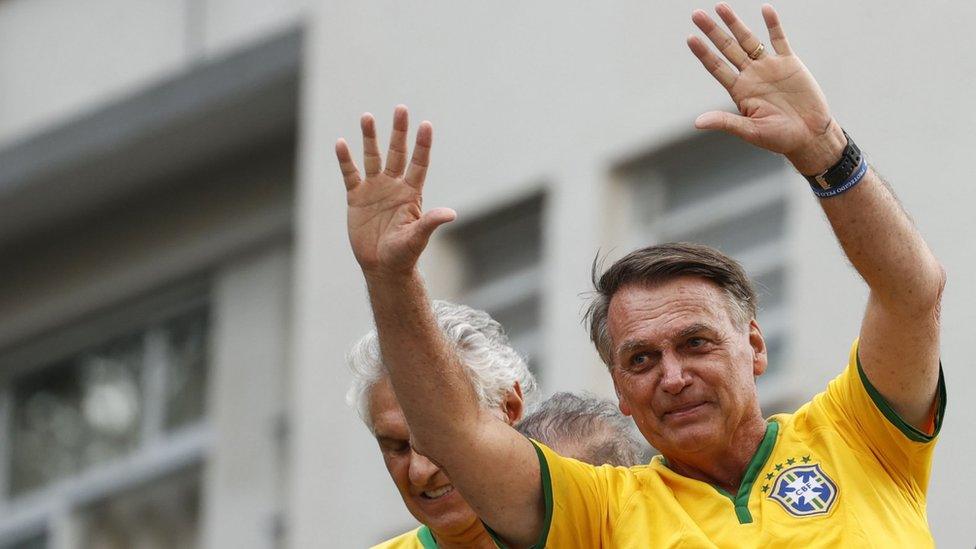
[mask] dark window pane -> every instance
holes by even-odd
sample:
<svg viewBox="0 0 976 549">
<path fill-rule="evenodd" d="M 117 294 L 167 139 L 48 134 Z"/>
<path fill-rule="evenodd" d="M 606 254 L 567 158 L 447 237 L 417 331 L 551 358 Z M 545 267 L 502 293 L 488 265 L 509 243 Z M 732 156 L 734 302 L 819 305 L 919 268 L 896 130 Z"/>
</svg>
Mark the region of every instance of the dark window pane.
<svg viewBox="0 0 976 549">
<path fill-rule="evenodd" d="M 209 324 L 206 309 L 178 318 L 168 323 L 165 327 L 167 346 L 166 429 L 174 429 L 203 418 L 207 385 L 208 347 Z"/>
<path fill-rule="evenodd" d="M 0 549 L 47 549 L 47 535 L 43 534 L 38 534 L 22 539 L 4 544 L 0 544 Z"/>
<path fill-rule="evenodd" d="M 15 381 L 13 385 L 13 417 L 11 483 L 11 493 L 19 493 L 80 471 L 93 464 L 104 462 L 125 454 L 138 445 L 143 397 L 140 383 L 143 354 L 142 335 L 123 338 L 87 351 Z"/>
<path fill-rule="evenodd" d="M 482 217 L 458 228 L 453 233 L 460 245 L 463 262 L 465 286 L 476 287 L 540 262 L 542 246 L 542 196 L 533 198 Z"/>
</svg>

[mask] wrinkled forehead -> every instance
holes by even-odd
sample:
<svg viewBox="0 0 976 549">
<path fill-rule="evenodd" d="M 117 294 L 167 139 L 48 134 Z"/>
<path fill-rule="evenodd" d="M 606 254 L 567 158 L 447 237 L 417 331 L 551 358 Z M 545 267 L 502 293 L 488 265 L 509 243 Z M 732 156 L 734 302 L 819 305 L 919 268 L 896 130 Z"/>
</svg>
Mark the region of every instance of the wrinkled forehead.
<svg viewBox="0 0 976 549">
<path fill-rule="evenodd" d="M 728 300 L 724 291 L 716 284 L 706 279 L 692 276 L 684 276 L 657 283 L 633 283 L 622 286 L 612 297 L 608 312 L 608 325 L 610 338 L 616 342 L 627 335 L 641 332 L 659 337 L 667 336 L 672 332 L 678 333 L 694 324 L 723 324 L 730 321 Z"/>
</svg>

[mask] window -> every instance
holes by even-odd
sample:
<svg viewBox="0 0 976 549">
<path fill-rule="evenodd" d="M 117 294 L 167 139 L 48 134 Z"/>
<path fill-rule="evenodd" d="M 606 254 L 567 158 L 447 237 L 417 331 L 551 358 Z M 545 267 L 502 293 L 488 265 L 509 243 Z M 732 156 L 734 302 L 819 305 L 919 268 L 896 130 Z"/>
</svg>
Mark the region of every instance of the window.
<svg viewBox="0 0 976 549">
<path fill-rule="evenodd" d="M 788 229 L 789 206 L 786 193 L 796 184 L 782 158 L 725 135 L 713 133 L 672 145 L 620 168 L 618 174 L 633 198 L 630 204 L 634 229 L 631 233 L 632 247 L 644 246 L 654 242 L 689 241 L 713 246 L 741 262 L 754 282 L 759 299 L 759 318 L 768 347 L 770 373 L 785 367 L 789 359 L 788 330 L 789 315 L 788 284 L 789 266 L 787 255 L 790 241 Z"/>
<path fill-rule="evenodd" d="M 472 307 L 485 310 L 504 327 L 514 348 L 528 358 L 531 367 L 538 376 L 539 365 L 542 246 L 542 220 L 544 201 L 542 194 L 497 209 L 454 230 L 451 234 L 461 260 L 461 294 L 459 301 Z"/>
<path fill-rule="evenodd" d="M 0 495 L 0 509 L 10 511 L 0 518 L 0 548 L 43 546 L 48 525 L 65 501 L 93 547 L 194 546 L 199 514 L 200 469 L 207 442 L 205 427 L 209 334 L 209 309 L 204 298 L 196 291 L 176 299 L 157 300 L 119 312 L 108 319 L 68 329 L 0 359 L 5 377 L 0 379 L 0 418 L 0 435 L 11 444 L 4 454 L 5 490 Z M 180 539 L 172 538 L 171 528 L 180 528 Z"/>
</svg>

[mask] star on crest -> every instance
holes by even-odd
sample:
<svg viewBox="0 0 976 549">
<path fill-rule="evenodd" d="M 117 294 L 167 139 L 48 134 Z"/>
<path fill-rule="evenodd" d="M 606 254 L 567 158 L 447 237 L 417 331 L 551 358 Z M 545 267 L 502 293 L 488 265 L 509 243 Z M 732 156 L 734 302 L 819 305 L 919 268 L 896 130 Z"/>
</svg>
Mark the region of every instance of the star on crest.
<svg viewBox="0 0 976 549">
<path fill-rule="evenodd" d="M 764 493 L 768 491 L 769 490 L 769 486 L 768 484 L 764 484 L 761 489 L 762 492 Z"/>
<path fill-rule="evenodd" d="M 804 463 L 809 463 L 811 458 L 810 457 L 808 454 L 807 456 L 803 456 L 801 460 Z"/>
<path fill-rule="evenodd" d="M 774 474 L 770 472 L 765 475 L 766 479 L 767 480 L 771 480 L 774 475 Z"/>
<path fill-rule="evenodd" d="M 792 465 L 796 462 L 795 458 L 792 458 L 792 457 L 787 459 L 787 465 Z"/>
<path fill-rule="evenodd" d="M 783 464 L 782 463 L 778 463 L 774 465 L 777 472 L 778 471 L 782 470 L 783 466 Z"/>
</svg>

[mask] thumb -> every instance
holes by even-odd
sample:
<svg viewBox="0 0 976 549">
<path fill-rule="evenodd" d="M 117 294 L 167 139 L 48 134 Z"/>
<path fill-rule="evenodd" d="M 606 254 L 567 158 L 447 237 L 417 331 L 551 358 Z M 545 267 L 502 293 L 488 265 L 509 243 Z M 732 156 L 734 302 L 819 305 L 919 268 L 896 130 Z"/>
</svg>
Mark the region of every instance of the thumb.
<svg viewBox="0 0 976 549">
<path fill-rule="evenodd" d="M 715 130 L 720 130 L 740 138 L 750 143 L 756 144 L 756 130 L 754 121 L 747 117 L 727 112 L 719 111 L 711 111 L 700 115 L 695 121 L 695 127 L 698 129 Z"/>
<path fill-rule="evenodd" d="M 424 213 L 418 221 L 417 229 L 414 235 L 415 243 L 425 248 L 428 241 L 433 232 L 440 226 L 456 219 L 457 215 L 453 209 L 447 208 L 435 208 Z"/>
</svg>

